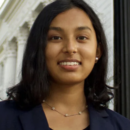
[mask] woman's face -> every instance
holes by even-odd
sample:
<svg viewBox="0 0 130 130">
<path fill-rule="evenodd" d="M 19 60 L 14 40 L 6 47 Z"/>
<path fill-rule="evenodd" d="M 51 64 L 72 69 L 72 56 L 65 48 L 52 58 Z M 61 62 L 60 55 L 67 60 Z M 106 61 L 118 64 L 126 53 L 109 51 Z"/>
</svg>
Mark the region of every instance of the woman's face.
<svg viewBox="0 0 130 130">
<path fill-rule="evenodd" d="M 84 82 L 85 78 L 90 74 L 94 66 L 96 56 L 100 58 L 100 49 L 97 49 L 97 43 L 95 31 L 89 18 L 86 13 L 82 10 L 78 8 L 73 8 L 71 9 L 66 11 L 62 13 L 61 13 L 54 18 L 50 26 L 50 28 L 48 32 L 48 39 L 45 54 L 47 67 L 52 80 L 57 83 L 70 84 L 79 83 Z"/>
</svg>

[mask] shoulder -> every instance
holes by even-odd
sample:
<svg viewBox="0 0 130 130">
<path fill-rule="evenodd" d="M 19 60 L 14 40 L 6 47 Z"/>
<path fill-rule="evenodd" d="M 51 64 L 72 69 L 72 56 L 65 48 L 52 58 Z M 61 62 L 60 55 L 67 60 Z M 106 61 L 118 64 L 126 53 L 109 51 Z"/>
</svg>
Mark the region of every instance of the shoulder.
<svg viewBox="0 0 130 130">
<path fill-rule="evenodd" d="M 3 101 L 1 102 L 0 103 L 0 123 L 1 121 L 0 126 L 0 130 L 13 129 L 15 129 L 15 127 L 20 125 L 18 118 L 18 115 L 22 114 L 23 112 L 19 110 L 15 102 L 16 101 Z M 15 124 L 17 125 L 14 125 Z"/>
<path fill-rule="evenodd" d="M 6 100 L 1 102 L 0 103 L 0 114 L 1 116 L 0 121 L 3 117 L 3 119 L 7 118 L 7 117 L 11 119 L 15 118 L 15 116 L 16 116 L 23 113 L 18 107 L 15 101 L 10 100 Z"/>
<path fill-rule="evenodd" d="M 0 110 L 2 110 L 6 108 L 7 110 L 7 108 L 12 106 L 12 107 L 16 105 L 15 102 L 16 101 L 8 100 L 3 100 L 5 101 L 1 101 L 0 104 Z"/>
<path fill-rule="evenodd" d="M 0 102 L 0 113 L 5 115 L 7 113 L 8 115 L 10 113 L 13 112 L 11 113 L 15 112 L 15 113 L 19 111 L 19 110 L 15 102 L 15 101 L 10 100 L 7 100 Z M 5 113 L 3 112 L 7 112 Z"/>
<path fill-rule="evenodd" d="M 47 125 L 47 121 L 41 105 L 41 104 L 34 107 L 28 110 L 23 110 L 19 109 L 19 108 L 16 103 L 15 101 L 2 101 L 4 102 L 0 102 L 0 130 L 23 130 L 23 128 L 26 128 L 28 130 L 32 130 L 34 128 L 40 129 L 43 125 L 43 128 L 47 128 L 48 127 Z"/>
<path fill-rule="evenodd" d="M 112 110 L 108 109 L 106 109 L 106 111 L 108 114 L 110 119 L 114 126 L 115 124 L 115 127 L 123 128 L 127 128 L 125 130 L 129 129 L 130 127 L 130 120 L 116 112 Z"/>
</svg>

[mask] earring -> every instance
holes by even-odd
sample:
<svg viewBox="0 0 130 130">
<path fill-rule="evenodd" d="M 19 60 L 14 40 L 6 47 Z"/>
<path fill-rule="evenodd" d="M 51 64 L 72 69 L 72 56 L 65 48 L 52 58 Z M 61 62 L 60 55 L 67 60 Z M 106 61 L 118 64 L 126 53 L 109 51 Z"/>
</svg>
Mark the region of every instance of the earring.
<svg viewBox="0 0 130 130">
<path fill-rule="evenodd" d="M 96 61 L 98 61 L 98 59 L 100 58 L 96 57 Z"/>
</svg>

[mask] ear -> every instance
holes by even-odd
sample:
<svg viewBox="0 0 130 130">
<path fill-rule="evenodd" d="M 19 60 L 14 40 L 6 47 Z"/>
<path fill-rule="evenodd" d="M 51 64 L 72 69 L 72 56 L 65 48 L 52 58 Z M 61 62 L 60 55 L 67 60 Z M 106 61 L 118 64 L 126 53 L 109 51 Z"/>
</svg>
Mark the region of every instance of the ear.
<svg viewBox="0 0 130 130">
<path fill-rule="evenodd" d="M 96 54 L 96 58 L 97 56 L 98 60 L 96 60 L 96 64 L 102 55 L 102 53 L 101 48 L 99 43 L 97 46 Z"/>
</svg>

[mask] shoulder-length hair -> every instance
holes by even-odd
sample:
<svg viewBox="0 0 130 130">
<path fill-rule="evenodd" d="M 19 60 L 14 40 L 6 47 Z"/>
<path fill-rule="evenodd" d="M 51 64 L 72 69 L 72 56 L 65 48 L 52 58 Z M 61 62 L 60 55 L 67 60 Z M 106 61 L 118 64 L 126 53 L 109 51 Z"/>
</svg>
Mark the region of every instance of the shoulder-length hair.
<svg viewBox="0 0 130 130">
<path fill-rule="evenodd" d="M 89 17 L 92 23 L 94 29 L 96 33 L 97 40 L 97 44 L 99 45 L 101 49 L 102 55 L 98 62 L 95 65 L 92 71 L 89 76 L 85 79 L 84 91 L 86 98 L 86 100 L 95 106 L 95 108 L 107 107 L 107 102 L 111 99 L 111 95 L 113 98 L 113 94 L 109 91 L 108 90 L 109 86 L 106 83 L 107 68 L 108 58 L 108 52 L 106 38 L 100 21 L 98 17 L 91 7 L 85 2 L 82 0 L 56 0 L 50 4 L 45 7 L 44 8 L 38 16 L 33 25 L 30 32 L 27 42 L 26 47 L 23 58 L 22 67 L 22 77 L 20 82 L 16 85 L 9 89 L 7 93 L 8 97 L 8 100 L 13 99 L 11 100 L 15 100 L 18 105 L 21 109 L 29 109 L 36 106 L 37 105 L 42 103 L 43 99 L 45 99 L 49 92 L 49 82 L 46 64 L 45 55 L 45 50 L 47 42 L 47 36 L 50 24 L 55 17 L 62 12 L 63 12 L 72 8 L 78 7 L 79 8 L 86 12 L 86 13 Z"/>
</svg>

